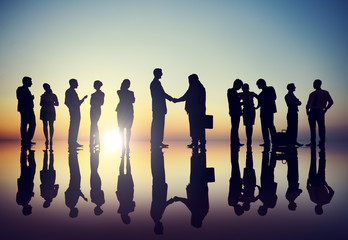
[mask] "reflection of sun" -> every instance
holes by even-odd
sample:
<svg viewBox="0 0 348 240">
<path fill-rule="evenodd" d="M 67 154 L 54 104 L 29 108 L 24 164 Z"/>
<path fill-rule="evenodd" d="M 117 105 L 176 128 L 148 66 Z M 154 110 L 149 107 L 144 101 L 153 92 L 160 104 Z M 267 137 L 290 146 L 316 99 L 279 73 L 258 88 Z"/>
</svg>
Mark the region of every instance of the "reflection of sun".
<svg viewBox="0 0 348 240">
<path fill-rule="evenodd" d="M 122 143 L 121 138 L 118 131 L 113 129 L 114 130 L 110 130 L 105 133 L 104 136 L 103 140 L 105 148 L 109 150 L 116 150 L 120 148 L 121 148 Z"/>
</svg>

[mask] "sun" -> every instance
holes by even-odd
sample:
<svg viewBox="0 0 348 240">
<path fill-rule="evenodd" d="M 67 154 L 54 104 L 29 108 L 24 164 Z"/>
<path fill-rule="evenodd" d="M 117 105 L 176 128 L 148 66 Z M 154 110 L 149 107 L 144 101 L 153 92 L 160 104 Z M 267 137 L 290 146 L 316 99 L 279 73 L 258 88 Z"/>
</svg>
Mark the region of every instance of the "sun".
<svg viewBox="0 0 348 240">
<path fill-rule="evenodd" d="M 107 150 L 110 150 L 115 151 L 121 148 L 122 144 L 122 140 L 120 135 L 118 131 L 114 129 L 107 131 L 104 135 L 103 140 L 104 144 L 103 144 Z"/>
</svg>

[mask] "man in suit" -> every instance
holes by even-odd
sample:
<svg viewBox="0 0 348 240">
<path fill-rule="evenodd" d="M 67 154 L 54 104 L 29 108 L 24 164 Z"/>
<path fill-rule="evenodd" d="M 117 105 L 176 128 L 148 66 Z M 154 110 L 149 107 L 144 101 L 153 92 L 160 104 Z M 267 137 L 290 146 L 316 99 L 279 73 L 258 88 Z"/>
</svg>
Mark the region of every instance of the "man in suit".
<svg viewBox="0 0 348 240">
<path fill-rule="evenodd" d="M 157 68 L 153 70 L 154 78 L 150 85 L 151 94 L 152 100 L 152 108 L 153 116 L 151 128 L 151 143 L 153 146 L 168 147 L 168 145 L 163 143 L 164 132 L 165 118 L 166 112 L 167 114 L 166 99 L 173 102 L 173 98 L 165 92 L 161 84 L 160 80 L 163 74 L 161 68 Z"/>
</svg>

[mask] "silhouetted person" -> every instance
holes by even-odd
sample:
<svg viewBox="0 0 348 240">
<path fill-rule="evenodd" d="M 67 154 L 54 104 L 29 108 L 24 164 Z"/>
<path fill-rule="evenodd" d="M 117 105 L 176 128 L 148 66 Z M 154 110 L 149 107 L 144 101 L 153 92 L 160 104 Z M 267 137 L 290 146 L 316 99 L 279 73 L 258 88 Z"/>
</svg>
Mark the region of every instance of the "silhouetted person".
<svg viewBox="0 0 348 240">
<path fill-rule="evenodd" d="M 285 100 L 288 107 L 287 120 L 287 133 L 289 144 L 295 146 L 302 146 L 304 145 L 297 142 L 298 128 L 298 106 L 302 105 L 300 100 L 294 95 L 294 92 L 296 88 L 293 82 L 287 85 L 287 87 L 288 92 L 285 96 Z"/>
<path fill-rule="evenodd" d="M 270 146 L 270 140 L 269 135 L 271 135 L 271 138 L 272 142 L 273 142 L 276 131 L 274 124 L 274 113 L 277 111 L 276 106 L 275 99 L 276 101 L 276 93 L 273 87 L 269 86 L 267 86 L 265 80 L 263 79 L 258 79 L 256 85 L 257 83 L 258 88 L 262 90 L 259 96 L 260 115 L 261 123 L 262 134 L 264 142 L 261 146 Z"/>
<path fill-rule="evenodd" d="M 242 87 L 243 83 L 240 79 L 236 79 L 233 84 L 232 88 L 228 89 L 227 94 L 228 101 L 229 105 L 229 114 L 231 118 L 231 131 L 230 140 L 231 144 L 238 146 L 242 146 L 245 145 L 240 143 L 238 131 L 239 131 L 240 118 L 242 114 L 241 101 L 240 95 L 239 95 L 237 91 Z"/>
<path fill-rule="evenodd" d="M 90 163 L 91 169 L 90 184 L 91 188 L 90 193 L 91 202 L 95 204 L 94 213 L 97 216 L 101 215 L 104 211 L 100 208 L 105 202 L 104 192 L 101 188 L 102 184 L 100 176 L 98 172 L 99 160 L 99 149 L 94 148 L 90 148 Z"/>
<path fill-rule="evenodd" d="M 233 207 L 236 215 L 241 216 L 244 212 L 244 210 L 240 203 L 243 199 L 242 198 L 242 182 L 239 165 L 239 145 L 238 147 L 231 145 L 231 173 L 231 177 L 229 181 L 228 205 Z"/>
<path fill-rule="evenodd" d="M 268 149 L 265 149 L 262 154 L 261 180 L 261 185 L 259 194 L 259 198 L 262 203 L 263 204 L 259 207 L 258 212 L 260 216 L 264 216 L 266 215 L 269 208 L 273 208 L 276 206 L 277 200 L 278 198 L 276 194 L 277 188 L 277 184 L 274 180 L 274 171 L 276 163 L 276 159 L 275 152 L 271 152 L 271 159 L 269 158 L 269 154 Z"/>
<path fill-rule="evenodd" d="M 255 171 L 253 167 L 253 157 L 252 153 L 251 148 L 249 148 L 246 153 L 246 164 L 244 169 L 242 183 L 243 181 L 243 194 L 242 198 L 243 206 L 244 211 L 249 211 L 250 209 L 250 205 L 255 202 L 259 199 L 259 195 L 255 196 L 255 190 L 256 186 L 260 191 L 260 187 L 256 184 L 256 176 Z"/>
<path fill-rule="evenodd" d="M 100 118 L 101 114 L 101 107 L 104 103 L 104 97 L 105 95 L 100 89 L 103 85 L 101 81 L 97 80 L 94 83 L 94 87 L 96 91 L 91 95 L 90 106 L 91 104 L 90 113 L 91 126 L 90 131 L 90 146 L 92 147 L 98 145 L 100 145 L 98 122 Z"/>
<path fill-rule="evenodd" d="M 247 146 L 251 146 L 252 142 L 253 126 L 255 122 L 255 113 L 254 98 L 258 100 L 258 96 L 256 93 L 252 92 L 249 91 L 249 85 L 247 84 L 243 84 L 242 87 L 243 92 L 241 93 L 240 94 L 242 101 L 243 109 L 242 113 L 243 119 L 243 123 L 245 126 L 247 141 Z M 257 109 L 258 107 L 260 105 L 257 105 Z"/>
<path fill-rule="evenodd" d="M 78 159 L 77 154 L 77 149 L 75 148 L 69 148 L 69 161 L 70 177 L 69 186 L 68 188 L 65 192 L 65 202 L 66 206 L 70 209 L 69 216 L 72 218 L 76 218 L 78 215 L 78 209 L 76 206 L 80 197 L 82 197 L 85 201 L 89 201 L 87 199 L 81 191 L 81 176 L 80 172 Z"/>
<path fill-rule="evenodd" d="M 312 145 L 311 150 L 311 160 L 308 178 L 307 183 L 307 188 L 311 201 L 316 204 L 315 209 L 315 213 L 319 215 L 323 215 L 323 205 L 329 204 L 332 199 L 334 194 L 334 190 L 327 184 L 325 176 L 326 160 L 325 148 L 320 149 L 319 156 L 319 163 L 318 172 L 316 165 L 317 160 L 316 155 L 316 147 Z"/>
<path fill-rule="evenodd" d="M 34 112 L 33 107 L 34 109 L 34 101 L 33 103 L 34 98 L 29 89 L 32 85 L 32 79 L 29 77 L 25 76 L 22 80 L 23 85 L 17 88 L 16 94 L 18 101 L 18 105 L 17 109 L 21 116 L 21 126 L 20 124 L 21 141 L 22 145 L 35 144 L 32 140 L 33 138 L 36 126 L 36 121 Z"/>
<path fill-rule="evenodd" d="M 44 150 L 43 166 L 41 171 L 40 172 L 40 177 L 41 183 L 40 187 L 41 197 L 43 197 L 45 201 L 44 200 L 43 206 L 44 208 L 48 208 L 51 204 L 52 200 L 56 197 L 58 193 L 59 185 L 55 184 L 56 178 L 56 172 L 54 168 L 54 157 L 53 150 L 49 150 L 49 162 L 48 159 L 48 149 Z"/>
<path fill-rule="evenodd" d="M 129 146 L 131 135 L 131 128 L 133 123 L 134 115 L 133 103 L 135 102 L 134 92 L 129 90 L 130 84 L 130 80 L 126 79 L 122 82 L 120 89 L 117 92 L 118 95 L 120 100 L 119 103 L 116 108 L 118 124 L 120 135 L 122 139 L 122 143 L 123 151 L 126 145 L 127 153 L 129 153 Z M 126 142 L 125 144 L 124 138 L 124 134 L 126 134 Z M 124 132 L 126 128 L 126 133 L 124 133 Z"/>
<path fill-rule="evenodd" d="M 163 234 L 163 225 L 161 220 L 165 211 L 166 207 L 174 202 L 173 198 L 167 200 L 167 196 L 168 186 L 165 177 L 164 158 L 162 149 L 158 146 L 152 146 L 151 149 L 151 169 L 153 178 L 152 189 L 152 199 L 150 213 L 151 217 L 155 223 L 154 230 L 155 234 Z"/>
<path fill-rule="evenodd" d="M 199 228 L 202 226 L 204 218 L 205 218 L 209 211 L 208 181 L 209 181 L 207 173 L 206 162 L 206 154 L 205 149 L 201 149 L 195 148 L 192 151 L 191 163 L 190 182 L 186 188 L 187 198 L 184 198 L 175 196 L 173 201 L 180 201 L 185 204 L 191 213 L 191 225 L 194 227 Z"/>
<path fill-rule="evenodd" d="M 288 169 L 287 173 L 288 187 L 286 193 L 286 198 L 289 202 L 288 206 L 288 210 L 295 211 L 297 207 L 297 205 L 295 201 L 300 194 L 302 193 L 302 189 L 299 188 L 299 175 L 298 160 L 298 156 L 297 149 L 294 147 L 288 149 L 285 153 Z"/>
<path fill-rule="evenodd" d="M 191 148 L 198 146 L 198 142 L 200 142 L 201 147 L 204 147 L 206 142 L 205 133 L 205 124 L 206 102 L 206 94 L 205 89 L 201 82 L 196 74 L 193 74 L 188 77 L 189 83 L 189 87 L 185 94 L 181 97 L 172 101 L 177 102 L 185 101 L 185 109 L 189 117 L 190 135 L 192 139 L 192 143 L 187 146 Z"/>
<path fill-rule="evenodd" d="M 168 147 L 168 145 L 163 143 L 164 132 L 165 120 L 165 116 L 167 112 L 166 99 L 173 102 L 173 98 L 165 92 L 161 84 L 160 80 L 163 74 L 161 68 L 157 68 L 153 70 L 154 78 L 150 85 L 151 94 L 152 100 L 152 110 L 153 116 L 151 128 L 151 144 L 155 146 Z"/>
<path fill-rule="evenodd" d="M 131 168 L 129 155 L 126 156 L 126 172 L 125 174 L 124 167 L 124 154 L 123 154 L 120 165 L 118 178 L 116 195 L 120 205 L 119 204 L 118 213 L 119 213 L 124 224 L 129 224 L 131 221 L 129 214 L 135 210 L 134 194 L 134 184 L 131 172 Z"/>
<path fill-rule="evenodd" d="M 43 130 L 45 137 L 46 141 L 45 142 L 46 148 L 48 147 L 48 143 L 50 143 L 51 149 L 53 142 L 52 142 L 54 131 L 54 122 L 56 119 L 56 115 L 55 106 L 58 106 L 59 104 L 57 96 L 53 93 L 51 88 L 49 84 L 45 83 L 44 82 L 43 87 L 45 91 L 41 96 L 40 103 L 41 108 L 40 113 L 40 119 L 42 120 L 43 124 Z M 49 126 L 49 132 L 50 140 L 48 140 L 48 124 Z"/>
<path fill-rule="evenodd" d="M 20 160 L 20 168 L 21 166 L 20 176 L 17 180 L 18 191 L 16 195 L 16 200 L 17 204 L 23 206 L 23 207 L 22 211 L 23 215 L 30 215 L 32 212 L 32 206 L 28 203 L 30 203 L 31 199 L 34 195 L 33 189 L 34 187 L 34 179 L 36 168 L 35 158 L 34 154 L 34 150 L 29 149 L 25 148 L 22 147 L 21 151 Z"/>
<path fill-rule="evenodd" d="M 311 134 L 311 138 L 310 143 L 306 146 L 312 146 L 316 144 L 316 123 L 318 124 L 319 136 L 320 140 L 319 143 L 320 147 L 325 145 L 325 114 L 328 109 L 333 105 L 333 101 L 328 91 L 321 89 L 322 81 L 318 79 L 316 79 L 313 84 L 314 90 L 310 95 L 306 107 L 310 129 Z"/>
<path fill-rule="evenodd" d="M 87 97 L 87 95 L 85 96 L 80 100 L 75 90 L 78 86 L 78 83 L 76 79 L 71 79 L 69 80 L 70 88 L 66 90 L 65 95 L 65 105 L 69 108 L 70 120 L 69 131 L 68 140 L 69 146 L 76 147 L 80 147 L 83 145 L 78 144 L 77 141 L 79 129 L 80 121 L 81 119 L 80 106 L 84 101 Z"/>
</svg>

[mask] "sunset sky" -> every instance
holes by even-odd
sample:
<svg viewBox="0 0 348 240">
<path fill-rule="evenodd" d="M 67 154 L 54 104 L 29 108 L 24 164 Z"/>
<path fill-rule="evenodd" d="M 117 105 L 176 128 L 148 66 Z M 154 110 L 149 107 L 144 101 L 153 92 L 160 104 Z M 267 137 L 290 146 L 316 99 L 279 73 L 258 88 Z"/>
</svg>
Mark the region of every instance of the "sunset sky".
<svg viewBox="0 0 348 240">
<path fill-rule="evenodd" d="M 42 123 L 39 118 L 40 106 L 40 96 L 44 91 L 41 84 L 48 82 L 58 97 L 61 106 L 56 108 L 57 115 L 55 139 L 67 139 L 69 119 L 68 110 L 64 103 L 64 92 L 69 87 L 68 80 L 75 77 L 79 83 L 78 93 L 81 99 L 84 95 L 90 96 L 81 107 L 82 118 L 79 138 L 87 138 L 89 134 L 89 102 L 94 80 L 101 80 L 104 85 L 101 89 L 106 95 L 99 126 L 102 135 L 118 128 L 115 109 L 119 100 L 116 93 L 123 79 L 129 78 L 136 100 L 134 105 L 135 113 L 132 139 L 148 139 L 150 134 L 151 116 L 151 97 L 149 88 L 153 69 L 158 67 L 163 69 L 162 85 L 167 93 L 174 97 L 181 97 L 188 88 L 188 74 L 197 73 L 207 92 L 207 114 L 214 115 L 214 129 L 208 131 L 208 139 L 228 139 L 230 124 L 226 94 L 234 79 L 239 78 L 250 85 L 251 91 L 260 92 L 255 83 L 258 78 L 264 78 L 268 85 L 274 86 L 278 96 L 275 123 L 278 130 L 286 128 L 286 105 L 284 99 L 287 84 L 293 82 L 297 88 L 295 94 L 302 102 L 300 109 L 300 136 L 309 138 L 309 130 L 305 109 L 309 93 L 313 91 L 312 82 L 319 77 L 323 82 L 322 88 L 329 91 L 335 103 L 326 116 L 329 139 L 347 134 L 348 124 L 347 97 L 348 77 L 348 3 L 344 1 L 299 1 L 224 1 L 220 0 L 174 1 L 63 1 L 40 0 L 32 1 L 2 0 L 0 4 L 0 100 L 1 116 L 0 139 L 19 139 L 20 116 L 17 110 L 16 90 L 24 76 L 31 76 L 34 84 L 30 89 L 35 96 L 35 109 L 37 125 L 35 139 L 43 138 Z M 179 139 L 188 137 L 188 122 L 183 103 L 168 103 L 165 139 Z M 255 128 L 255 137 L 260 137 L 260 121 L 257 117 Z M 240 136 L 245 137 L 244 128 L 241 123 Z"/>
</svg>

